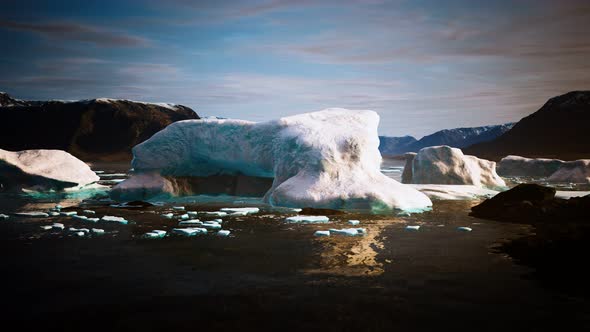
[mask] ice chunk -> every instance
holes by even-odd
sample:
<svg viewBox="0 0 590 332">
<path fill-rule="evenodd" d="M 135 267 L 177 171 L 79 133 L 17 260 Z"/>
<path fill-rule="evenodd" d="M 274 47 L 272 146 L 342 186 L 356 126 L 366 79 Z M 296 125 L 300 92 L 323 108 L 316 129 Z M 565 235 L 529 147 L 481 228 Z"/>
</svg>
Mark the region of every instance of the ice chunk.
<svg viewBox="0 0 590 332">
<path fill-rule="evenodd" d="M 132 164 L 136 174 L 113 188 L 112 195 L 136 194 L 142 198 L 147 191 L 154 196 L 162 194 L 178 195 L 183 193 L 173 182 L 162 177 L 205 177 L 221 174 L 268 178 L 274 178 L 272 186 L 265 194 L 264 201 L 274 206 L 343 209 L 364 209 L 376 212 L 403 209 L 420 210 L 433 205 L 425 195 L 386 176 L 380 172 L 381 156 L 378 149 L 379 144 L 378 131 L 379 115 L 372 111 L 358 111 L 342 109 L 327 109 L 319 112 L 301 114 L 263 123 L 224 119 L 190 120 L 173 123 L 133 149 L 134 158 Z M 152 174 L 140 180 L 133 180 L 143 174 Z"/>
<path fill-rule="evenodd" d="M 219 230 L 217 233 L 218 236 L 226 237 L 229 236 L 230 232 L 229 230 Z"/>
<path fill-rule="evenodd" d="M 72 215 L 73 220 L 74 219 L 86 220 L 89 218 L 86 216 L 76 215 Z"/>
<path fill-rule="evenodd" d="M 213 230 L 217 229 L 221 229 L 223 227 L 220 224 L 216 223 L 208 223 L 206 222 L 202 224 L 201 227 L 209 229 L 213 229 Z"/>
<path fill-rule="evenodd" d="M 75 234 L 80 237 L 82 237 L 86 235 L 86 233 L 84 232 L 76 232 Z"/>
<path fill-rule="evenodd" d="M 180 220 L 179 225 L 187 225 L 185 226 L 194 225 L 199 225 L 199 226 L 203 224 L 200 220 L 196 219 L 190 219 L 192 220 L 187 220 L 181 221 Z"/>
<path fill-rule="evenodd" d="M 173 206 L 172 209 L 175 210 L 180 211 L 185 210 L 185 207 L 183 206 Z"/>
<path fill-rule="evenodd" d="M 145 234 L 144 235 L 145 238 L 164 238 L 167 232 L 162 230 L 154 230 Z"/>
<path fill-rule="evenodd" d="M 101 220 L 99 219 L 101 218 L 86 218 L 86 221 L 95 223 Z"/>
<path fill-rule="evenodd" d="M 182 220 L 187 220 L 189 219 L 189 215 L 188 214 L 184 214 L 178 217 Z"/>
<path fill-rule="evenodd" d="M 63 216 L 70 216 L 77 215 L 77 212 L 75 211 L 69 211 L 65 212 L 60 212 L 60 215 Z"/>
<path fill-rule="evenodd" d="M 104 229 L 102 229 L 92 228 L 91 231 L 93 234 L 97 234 L 98 235 L 103 234 L 105 233 Z"/>
<path fill-rule="evenodd" d="M 8 219 L 9 217 L 9 216 L 4 214 L 0 214 L 0 219 Z"/>
<path fill-rule="evenodd" d="M 47 226 L 40 226 L 40 228 L 42 228 L 44 230 L 52 230 L 53 228 L 53 226 L 49 225 L 45 225 Z"/>
<path fill-rule="evenodd" d="M 326 216 L 293 216 L 285 219 L 285 222 L 292 223 L 324 223 L 329 222 L 329 218 Z"/>
<path fill-rule="evenodd" d="M 424 184 L 413 184 L 411 186 L 425 194 L 433 200 L 470 200 L 482 198 L 491 198 L 500 192 L 497 191 L 472 185 L 446 185 Z"/>
<path fill-rule="evenodd" d="M 48 190 L 52 189 L 59 190 L 71 187 L 87 185 L 99 180 L 99 178 L 90 168 L 87 164 L 64 151 L 58 150 L 28 150 L 13 152 L 0 149 L 0 164 L 3 171 L 0 174 L 0 181 L 6 188 L 21 188 L 37 190 Z"/>
<path fill-rule="evenodd" d="M 349 220 L 348 223 L 354 226 L 359 225 L 360 223 L 360 221 L 358 220 Z"/>
<path fill-rule="evenodd" d="M 471 232 L 472 230 L 472 228 L 468 227 L 457 227 L 457 230 L 467 232 Z"/>
<path fill-rule="evenodd" d="M 92 210 L 83 210 L 83 213 L 90 214 L 95 214 L 96 212 Z"/>
<path fill-rule="evenodd" d="M 223 217 L 228 215 L 228 213 L 227 212 L 217 211 L 206 211 L 202 212 L 199 212 L 207 216 L 212 216 Z"/>
<path fill-rule="evenodd" d="M 504 181 L 496 172 L 496 162 L 480 159 L 474 156 L 464 155 L 460 149 L 447 146 L 432 146 L 420 150 L 414 158 L 412 164 L 412 184 L 436 184 L 459 185 L 473 185 L 479 187 L 499 188 L 507 186 Z"/>
<path fill-rule="evenodd" d="M 128 224 L 128 220 L 124 219 L 123 217 L 109 216 L 104 216 L 100 219 L 103 221 L 112 222 L 117 222 L 121 224 Z"/>
<path fill-rule="evenodd" d="M 168 219 L 172 219 L 174 216 L 174 214 L 172 213 L 168 213 L 166 214 L 162 214 L 161 216 Z"/>
<path fill-rule="evenodd" d="M 187 214 L 191 217 L 196 217 L 198 216 L 198 212 L 196 211 L 187 211 Z"/>
<path fill-rule="evenodd" d="M 516 176 L 539 177 L 549 177 L 559 169 L 565 162 L 558 159 L 545 159 L 541 158 L 535 159 L 528 158 L 512 155 L 502 158 L 498 164 L 498 173 L 502 176 Z"/>
<path fill-rule="evenodd" d="M 40 218 L 49 217 L 49 214 L 44 212 L 39 212 L 35 211 L 33 212 L 23 212 L 15 213 L 16 216 L 25 217 L 29 217 Z"/>
<path fill-rule="evenodd" d="M 193 236 L 199 234 L 205 234 L 207 233 L 207 229 L 203 228 L 199 228 L 193 227 L 191 228 L 173 228 L 172 231 L 173 232 L 180 235 L 189 236 Z"/>
<path fill-rule="evenodd" d="M 225 212 L 229 214 L 241 213 L 250 214 L 254 214 L 259 212 L 260 210 L 259 208 L 253 207 L 244 207 L 242 208 L 221 208 L 220 210 L 221 212 Z"/>
<path fill-rule="evenodd" d="M 363 228 L 345 228 L 343 229 L 331 229 L 329 230 L 330 234 L 351 236 L 360 236 L 366 234 L 366 230 Z"/>
<path fill-rule="evenodd" d="M 221 219 L 214 219 L 213 221 L 218 223 L 222 223 L 224 221 Z"/>
<path fill-rule="evenodd" d="M 326 236 L 330 236 L 330 231 L 325 231 L 319 230 L 314 233 L 314 236 L 321 237 Z"/>
<path fill-rule="evenodd" d="M 64 224 L 60 223 L 55 223 L 51 225 L 52 229 L 57 230 L 63 230 L 65 228 Z"/>
<path fill-rule="evenodd" d="M 49 212 L 48 213 L 49 216 L 54 216 L 52 217 L 56 216 L 59 216 L 60 214 L 59 212 L 51 211 Z"/>
<path fill-rule="evenodd" d="M 59 211 L 63 208 L 62 206 L 58 204 L 58 206 L 57 204 L 54 208 L 54 210 Z"/>
<path fill-rule="evenodd" d="M 407 230 L 412 231 L 417 231 L 421 228 L 420 227 L 419 225 L 408 225 L 404 228 Z"/>
<path fill-rule="evenodd" d="M 583 159 L 579 160 L 566 162 L 562 164 L 560 168 L 548 178 L 548 182 L 558 182 L 575 183 L 579 183 L 590 184 L 590 159 Z"/>
</svg>

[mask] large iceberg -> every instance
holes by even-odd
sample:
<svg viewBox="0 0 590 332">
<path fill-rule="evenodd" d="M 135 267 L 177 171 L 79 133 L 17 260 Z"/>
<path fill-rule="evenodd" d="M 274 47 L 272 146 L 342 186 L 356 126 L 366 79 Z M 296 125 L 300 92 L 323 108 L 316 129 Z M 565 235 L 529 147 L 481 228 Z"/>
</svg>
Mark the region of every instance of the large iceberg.
<svg viewBox="0 0 590 332">
<path fill-rule="evenodd" d="M 395 209 L 420 210 L 432 205 L 427 196 L 412 188 L 387 177 L 380 172 L 381 155 L 378 150 L 379 140 L 377 134 L 379 116 L 374 111 L 355 111 L 343 109 L 327 109 L 322 111 L 286 117 L 273 121 L 258 123 L 240 120 L 217 119 L 187 120 L 174 123 L 133 149 L 134 158 L 132 164 L 135 172 L 146 177 L 142 180 L 135 180 L 136 175 L 116 186 L 114 192 L 124 196 L 126 188 L 132 187 L 133 191 L 153 194 L 161 187 L 166 192 L 168 183 L 160 179 L 152 182 L 150 178 L 206 177 L 223 175 L 244 176 L 272 179 L 272 184 L 267 189 L 264 200 L 274 206 L 356 209 L 367 209 L 378 211 Z M 142 182 L 146 182 L 145 191 L 141 190 Z"/>
<path fill-rule="evenodd" d="M 447 146 L 434 146 L 421 149 L 414 158 L 408 158 L 404 169 L 411 167 L 412 171 L 411 178 L 411 183 L 416 184 L 435 184 L 458 185 L 471 185 L 479 187 L 495 188 L 506 187 L 505 182 L 498 175 L 495 170 L 495 162 L 477 158 L 476 156 L 464 155 L 460 149 Z"/>
<path fill-rule="evenodd" d="M 498 165 L 497 172 L 502 176 L 517 176 L 540 177 L 548 177 L 559 169 L 565 162 L 558 159 L 551 159 L 539 158 L 535 159 L 512 155 L 510 155 L 501 159 Z"/>
<path fill-rule="evenodd" d="M 90 168 L 87 164 L 68 153 L 60 150 L 28 150 L 13 152 L 0 149 L 0 183 L 5 187 L 21 189 L 46 190 L 53 189 L 58 190 L 62 190 L 66 188 L 84 186 L 99 180 L 99 178 Z"/>
</svg>

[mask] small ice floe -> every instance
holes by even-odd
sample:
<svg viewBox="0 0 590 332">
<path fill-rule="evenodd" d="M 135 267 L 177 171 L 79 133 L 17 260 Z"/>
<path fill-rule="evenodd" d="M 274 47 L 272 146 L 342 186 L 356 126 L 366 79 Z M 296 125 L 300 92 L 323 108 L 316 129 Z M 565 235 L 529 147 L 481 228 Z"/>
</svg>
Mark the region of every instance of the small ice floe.
<svg viewBox="0 0 590 332">
<path fill-rule="evenodd" d="M 173 206 L 172 209 L 174 210 L 181 211 L 185 210 L 185 207 L 183 206 Z"/>
<path fill-rule="evenodd" d="M 184 214 L 178 217 L 182 220 L 187 220 L 189 219 L 189 215 L 188 214 Z"/>
<path fill-rule="evenodd" d="M 465 232 L 471 232 L 472 230 L 473 229 L 469 227 L 465 227 L 461 226 L 463 227 L 457 227 L 457 230 Z"/>
<path fill-rule="evenodd" d="M 23 212 L 15 213 L 16 216 L 25 217 L 42 218 L 49 217 L 49 214 L 44 212 L 34 211 L 32 212 Z"/>
<path fill-rule="evenodd" d="M 105 230 L 103 229 L 92 228 L 91 231 L 94 234 L 100 235 L 105 233 Z"/>
<path fill-rule="evenodd" d="M 348 223 L 354 226 L 359 225 L 360 223 L 360 221 L 358 220 L 349 220 Z"/>
<path fill-rule="evenodd" d="M 80 232 L 86 234 L 90 233 L 90 230 L 86 228 L 82 228 L 78 229 L 73 227 L 71 227 L 67 229 L 69 232 L 78 233 Z"/>
<path fill-rule="evenodd" d="M 60 211 L 63 207 L 62 206 L 58 204 L 59 205 L 56 205 L 53 209 L 56 211 Z"/>
<path fill-rule="evenodd" d="M 209 229 L 218 230 L 216 229 L 221 229 L 222 226 L 219 223 L 208 221 L 202 223 L 201 227 Z"/>
<path fill-rule="evenodd" d="M 228 237 L 231 232 L 228 230 L 220 230 L 217 232 L 217 236 Z"/>
<path fill-rule="evenodd" d="M 293 216 L 285 219 L 285 222 L 292 223 L 324 223 L 329 222 L 329 218 L 326 216 Z"/>
<path fill-rule="evenodd" d="M 232 215 L 243 215 L 259 213 L 260 209 L 255 207 L 244 207 L 242 208 L 221 208 L 220 210 L 221 212 L 225 212 Z"/>
<path fill-rule="evenodd" d="M 104 216 L 100 219 L 103 221 L 112 222 L 117 222 L 121 224 L 128 224 L 128 220 L 124 219 L 123 217 L 111 216 Z"/>
<path fill-rule="evenodd" d="M 205 211 L 200 213 L 203 214 L 207 216 L 211 216 L 222 217 L 226 216 L 229 214 L 227 212 L 217 211 Z"/>
<path fill-rule="evenodd" d="M 216 218 L 218 219 L 213 219 L 213 221 L 221 224 L 223 221 L 222 219 Z"/>
<path fill-rule="evenodd" d="M 319 237 L 323 237 L 330 236 L 330 231 L 325 231 L 319 230 L 314 233 L 314 236 Z"/>
<path fill-rule="evenodd" d="M 52 211 L 48 212 L 48 215 L 53 217 L 61 215 L 60 214 L 60 213 L 55 211 Z"/>
<path fill-rule="evenodd" d="M 179 225 L 183 225 L 187 226 L 194 225 L 199 225 L 199 226 L 203 224 L 199 219 L 191 219 L 189 220 L 184 220 L 179 222 Z"/>
<path fill-rule="evenodd" d="M 77 232 L 74 234 L 80 237 L 82 237 L 86 235 L 86 233 L 81 231 L 79 232 Z"/>
<path fill-rule="evenodd" d="M 187 211 L 187 214 L 191 217 L 196 217 L 198 216 L 198 212 L 196 211 Z"/>
<path fill-rule="evenodd" d="M 205 234 L 207 233 L 207 229 L 203 228 L 192 227 L 190 228 L 173 228 L 172 231 L 173 232 L 180 235 L 189 236 L 193 236 L 199 234 Z"/>
<path fill-rule="evenodd" d="M 352 236 L 361 236 L 365 234 L 366 234 L 366 229 L 362 228 L 347 228 L 343 229 L 331 229 L 329 230 L 329 234 Z"/>
<path fill-rule="evenodd" d="M 60 215 L 63 216 L 70 216 L 77 215 L 77 212 L 75 211 L 69 211 L 65 212 L 60 212 Z"/>
<path fill-rule="evenodd" d="M 102 174 L 105 172 L 100 170 L 95 170 L 94 173 L 97 174 Z"/>
<path fill-rule="evenodd" d="M 165 236 L 167 232 L 162 230 L 154 230 L 150 232 L 144 234 L 144 238 L 151 238 L 149 239 L 161 238 L 165 237 Z"/>
<path fill-rule="evenodd" d="M 87 216 L 77 215 L 72 215 L 73 220 L 74 219 L 83 220 L 87 220 L 88 218 Z"/>
<path fill-rule="evenodd" d="M 0 214 L 0 219 L 3 219 L 4 220 L 9 218 L 9 216 L 4 214 Z"/>
<path fill-rule="evenodd" d="M 100 221 L 100 218 L 86 218 L 85 221 L 96 223 L 96 222 Z"/>
<path fill-rule="evenodd" d="M 92 210 L 83 210 L 83 213 L 90 214 L 96 214 L 96 212 Z"/>
<path fill-rule="evenodd" d="M 168 219 L 172 219 L 174 216 L 174 214 L 172 213 L 168 213 L 166 214 L 162 214 L 161 216 Z"/>
<path fill-rule="evenodd" d="M 44 226 L 40 226 L 41 229 L 46 230 L 51 230 L 54 228 L 50 225 L 46 225 Z"/>
<path fill-rule="evenodd" d="M 397 216 L 403 217 L 407 217 L 411 216 L 411 213 L 410 213 L 406 211 L 402 211 L 402 212 L 397 213 Z"/>
<path fill-rule="evenodd" d="M 64 224 L 60 223 L 55 223 L 51 225 L 51 229 L 56 230 L 63 230 L 65 228 Z"/>
<path fill-rule="evenodd" d="M 407 225 L 405 228 L 406 230 L 411 231 L 418 231 L 420 229 L 420 225 Z"/>
</svg>

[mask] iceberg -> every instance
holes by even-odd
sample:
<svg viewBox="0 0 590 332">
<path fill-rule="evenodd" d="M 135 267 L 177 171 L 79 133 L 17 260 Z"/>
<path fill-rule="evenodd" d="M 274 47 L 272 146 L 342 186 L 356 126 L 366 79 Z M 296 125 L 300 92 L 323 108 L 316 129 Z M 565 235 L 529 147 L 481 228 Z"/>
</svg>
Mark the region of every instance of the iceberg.
<svg viewBox="0 0 590 332">
<path fill-rule="evenodd" d="M 548 179 L 549 182 L 556 182 L 579 183 L 590 184 L 590 159 L 583 159 L 574 161 L 566 162 L 559 167 Z"/>
<path fill-rule="evenodd" d="M 499 188 L 507 187 L 504 181 L 495 171 L 496 162 L 480 159 L 474 156 L 464 155 L 460 149 L 447 146 L 434 146 L 421 149 L 414 158 L 412 164 L 412 184 L 435 184 L 458 185 L 473 185 L 478 187 Z"/>
<path fill-rule="evenodd" d="M 7 188 L 37 190 L 61 190 L 72 187 L 84 186 L 95 182 L 100 179 L 90 168 L 87 164 L 68 153 L 60 150 L 28 150 L 13 152 L 0 149 L 0 182 Z"/>
<path fill-rule="evenodd" d="M 543 177 L 548 177 L 555 172 L 565 163 L 563 160 L 555 159 L 536 158 L 536 159 L 512 155 L 508 155 L 500 160 L 497 171 L 500 175 L 505 177 L 514 176 Z"/>
<path fill-rule="evenodd" d="M 113 188 L 112 197 L 122 197 L 140 199 L 166 194 L 174 195 L 184 191 L 174 179 L 193 177 L 204 178 L 214 176 L 242 176 L 272 179 L 272 183 L 264 195 L 264 201 L 272 206 L 328 208 L 335 209 L 366 209 L 375 212 L 390 211 L 394 209 L 407 210 L 421 210 L 433 205 L 427 196 L 380 173 L 381 156 L 378 149 L 379 141 L 377 134 L 379 116 L 374 111 L 355 111 L 343 109 L 328 109 L 322 111 L 286 117 L 273 121 L 258 123 L 240 120 L 216 119 L 188 120 L 173 123 L 144 142 L 134 147 L 132 166 L 136 173 Z"/>
<path fill-rule="evenodd" d="M 326 216 L 293 216 L 285 219 L 285 222 L 292 223 L 324 223 L 329 222 L 329 218 Z"/>
</svg>

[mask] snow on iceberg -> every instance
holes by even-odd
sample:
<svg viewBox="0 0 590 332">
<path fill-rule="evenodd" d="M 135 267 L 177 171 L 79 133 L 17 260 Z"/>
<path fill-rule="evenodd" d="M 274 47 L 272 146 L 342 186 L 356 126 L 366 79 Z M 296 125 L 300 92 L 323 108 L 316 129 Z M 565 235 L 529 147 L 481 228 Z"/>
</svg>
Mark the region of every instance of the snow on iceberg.
<svg viewBox="0 0 590 332">
<path fill-rule="evenodd" d="M 412 184 L 436 184 L 459 185 L 473 185 L 479 187 L 497 188 L 506 186 L 505 182 L 498 175 L 495 170 L 496 164 L 495 162 L 477 158 L 476 156 L 464 155 L 460 149 L 447 146 L 434 146 L 421 149 L 414 158 L 412 164 Z"/>
<path fill-rule="evenodd" d="M 0 149 L 0 182 L 6 187 L 19 189 L 48 190 L 52 189 L 59 190 L 72 187 L 84 186 L 99 180 L 99 178 L 90 168 L 87 164 L 68 153 L 60 150 L 28 150 L 13 152 Z"/>
<path fill-rule="evenodd" d="M 144 199 L 163 193 L 175 194 L 184 191 L 175 187 L 174 177 L 204 177 L 226 175 L 272 178 L 272 184 L 264 196 L 264 200 L 274 206 L 355 209 L 369 209 L 376 212 L 398 209 L 421 210 L 433 205 L 427 196 L 380 173 L 381 156 L 378 149 L 379 141 L 377 134 L 379 116 L 374 111 L 355 111 L 343 109 L 328 109 L 323 111 L 290 116 L 274 121 L 259 123 L 240 120 L 212 119 L 190 120 L 175 122 L 133 149 L 134 158 L 132 166 L 137 174 L 113 188 L 113 197 Z"/>
</svg>

